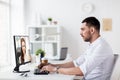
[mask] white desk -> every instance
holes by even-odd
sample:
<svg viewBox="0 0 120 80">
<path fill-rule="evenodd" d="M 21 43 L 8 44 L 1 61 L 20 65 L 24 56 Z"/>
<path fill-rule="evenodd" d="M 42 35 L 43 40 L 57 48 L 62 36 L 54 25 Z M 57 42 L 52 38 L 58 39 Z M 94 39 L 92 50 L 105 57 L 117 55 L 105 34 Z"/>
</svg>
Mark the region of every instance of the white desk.
<svg viewBox="0 0 120 80">
<path fill-rule="evenodd" d="M 51 73 L 47 75 L 34 75 L 33 73 L 34 69 L 33 65 L 29 64 L 28 66 L 30 67 L 29 70 L 30 68 L 30 72 L 27 73 L 28 76 L 27 77 L 21 76 L 19 75 L 22 73 L 13 73 L 13 69 L 14 67 L 13 66 L 9 67 L 2 68 L 4 69 L 1 71 L 0 72 L 0 80 L 80 80 L 83 78 L 81 77 L 77 77 L 74 75 L 65 75 L 61 74 Z M 65 61 L 60 61 L 62 62 L 59 61 L 60 63 L 64 62 Z M 54 61 L 52 62 L 56 63 L 58 62 Z"/>
<path fill-rule="evenodd" d="M 15 73 L 9 72 L 5 73 L 7 72 L 3 73 L 0 73 L 0 80 L 74 80 L 75 78 L 74 74 L 73 76 L 69 75 L 56 74 L 42 75 L 34 75 L 34 74 L 30 72 L 31 73 L 26 73 L 29 75 L 27 77 L 21 76 L 20 77 L 20 73 Z M 79 80 L 80 80 L 80 79 L 79 78 Z"/>
</svg>

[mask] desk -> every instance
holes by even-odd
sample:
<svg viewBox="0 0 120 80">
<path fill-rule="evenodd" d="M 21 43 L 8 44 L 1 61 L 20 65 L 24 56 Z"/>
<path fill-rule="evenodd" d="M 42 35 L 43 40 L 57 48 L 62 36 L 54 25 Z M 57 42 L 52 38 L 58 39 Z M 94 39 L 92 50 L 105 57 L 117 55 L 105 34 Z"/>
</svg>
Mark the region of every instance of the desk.
<svg viewBox="0 0 120 80">
<path fill-rule="evenodd" d="M 0 80 L 74 80 L 75 78 L 75 76 L 74 75 L 70 75 L 56 74 L 42 75 L 34 75 L 34 74 L 30 72 L 31 73 L 27 73 L 28 75 L 28 77 L 20 76 L 20 73 L 16 73 L 8 72 L 6 73 L 5 71 L 4 73 L 0 73 Z M 80 79 L 79 78 L 79 80 L 80 80 Z"/>
<path fill-rule="evenodd" d="M 0 73 L 0 80 L 81 80 L 82 78 L 83 77 L 78 77 L 77 75 L 77 77 L 74 75 L 65 75 L 61 74 L 51 73 L 47 75 L 34 75 L 33 73 L 34 71 L 34 67 L 32 67 L 36 65 L 34 64 L 28 64 L 27 67 L 29 67 L 30 71 L 30 72 L 27 73 L 28 76 L 27 77 L 21 76 L 19 75 L 22 73 L 14 73 L 12 72 L 14 67 L 12 66 L 7 67 L 3 68 L 1 72 Z M 52 61 L 52 62 L 57 63 L 56 61 Z M 65 61 L 60 61 L 62 62 L 58 61 L 61 63 Z"/>
</svg>

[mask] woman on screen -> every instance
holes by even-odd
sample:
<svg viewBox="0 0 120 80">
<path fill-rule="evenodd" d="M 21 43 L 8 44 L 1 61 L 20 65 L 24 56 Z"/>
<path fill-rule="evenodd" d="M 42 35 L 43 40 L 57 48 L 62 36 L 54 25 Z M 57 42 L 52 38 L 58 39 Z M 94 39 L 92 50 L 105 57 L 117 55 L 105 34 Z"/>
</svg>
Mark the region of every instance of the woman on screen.
<svg viewBox="0 0 120 80">
<path fill-rule="evenodd" d="M 26 49 L 26 42 L 24 38 L 22 38 L 20 39 L 21 45 L 21 50 L 20 63 L 25 63 L 23 62 L 31 61 L 30 51 L 28 49 L 28 53 L 25 52 L 27 52 Z"/>
</svg>

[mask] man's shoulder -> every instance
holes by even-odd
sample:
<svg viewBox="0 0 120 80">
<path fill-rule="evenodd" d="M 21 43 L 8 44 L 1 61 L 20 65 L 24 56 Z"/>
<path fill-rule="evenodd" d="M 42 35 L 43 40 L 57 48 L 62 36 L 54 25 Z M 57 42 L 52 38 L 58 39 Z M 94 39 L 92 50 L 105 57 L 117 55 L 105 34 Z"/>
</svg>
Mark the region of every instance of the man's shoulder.
<svg viewBox="0 0 120 80">
<path fill-rule="evenodd" d="M 98 52 L 95 54 L 100 54 L 107 55 L 108 53 L 108 55 L 113 53 L 112 49 L 108 42 L 104 39 L 103 38 L 99 38 L 99 39 L 94 46 L 93 49 L 94 52 Z"/>
<path fill-rule="evenodd" d="M 109 43 L 103 38 L 101 36 L 98 41 L 97 45 L 101 45 L 103 47 L 110 47 Z"/>
</svg>

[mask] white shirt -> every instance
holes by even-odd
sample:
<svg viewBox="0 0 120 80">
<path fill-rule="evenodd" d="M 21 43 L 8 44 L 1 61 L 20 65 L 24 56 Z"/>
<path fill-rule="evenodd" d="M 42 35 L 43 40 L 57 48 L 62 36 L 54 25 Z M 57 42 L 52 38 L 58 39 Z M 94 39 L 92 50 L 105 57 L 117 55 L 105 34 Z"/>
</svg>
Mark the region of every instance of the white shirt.
<svg viewBox="0 0 120 80">
<path fill-rule="evenodd" d="M 88 49 L 87 49 L 85 53 L 75 60 L 73 62 L 75 66 L 79 66 L 79 67 L 83 73 L 84 75 L 84 80 L 110 80 L 111 73 L 113 68 L 114 56 L 111 48 L 105 40 L 100 37 L 99 38 L 95 40 L 92 44 L 91 43 Z"/>
</svg>

